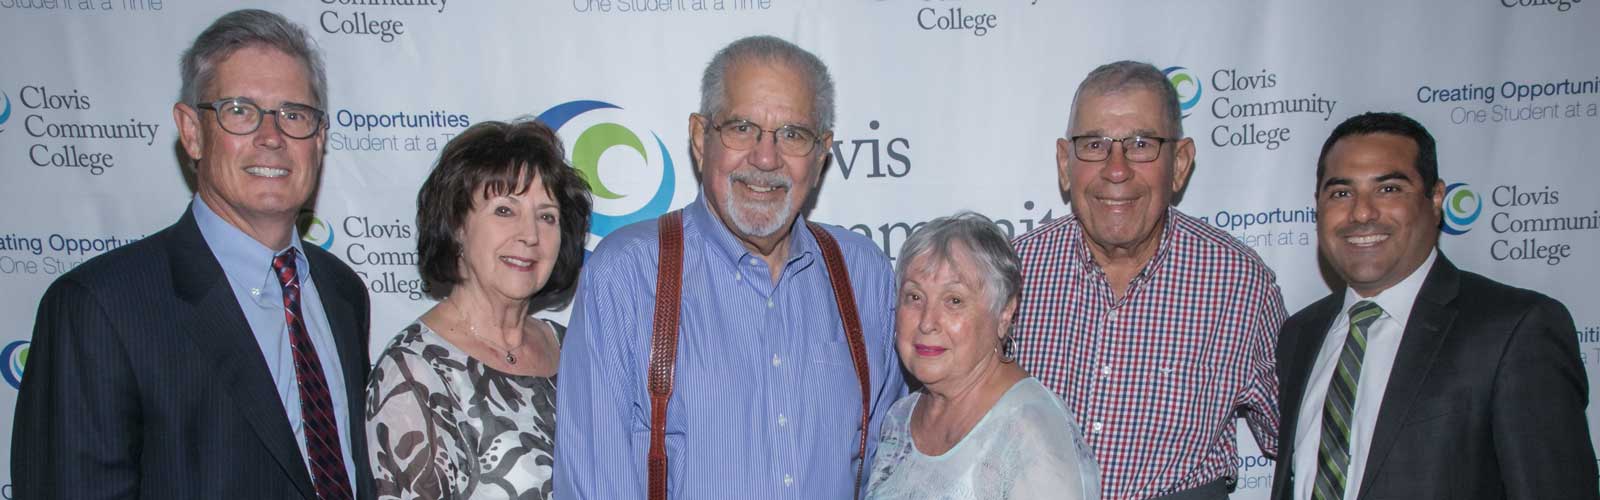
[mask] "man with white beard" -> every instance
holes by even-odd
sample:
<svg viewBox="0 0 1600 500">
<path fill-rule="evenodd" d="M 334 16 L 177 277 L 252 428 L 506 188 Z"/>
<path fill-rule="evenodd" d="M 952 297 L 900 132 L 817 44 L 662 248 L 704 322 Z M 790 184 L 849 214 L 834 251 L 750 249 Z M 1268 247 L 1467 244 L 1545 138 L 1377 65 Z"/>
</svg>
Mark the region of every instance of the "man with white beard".
<svg viewBox="0 0 1600 500">
<path fill-rule="evenodd" d="M 614 231 L 592 252 L 580 280 L 558 378 L 555 492 L 568 499 L 653 498 L 853 498 L 876 446 L 880 416 L 905 390 L 893 342 L 894 283 L 888 259 L 866 238 L 839 227 L 805 222 L 799 212 L 819 184 L 832 136 L 834 88 L 826 67 L 816 56 L 778 38 L 759 36 L 739 40 L 720 50 L 704 71 L 700 112 L 690 115 L 691 144 L 702 195 L 685 209 Z"/>
</svg>

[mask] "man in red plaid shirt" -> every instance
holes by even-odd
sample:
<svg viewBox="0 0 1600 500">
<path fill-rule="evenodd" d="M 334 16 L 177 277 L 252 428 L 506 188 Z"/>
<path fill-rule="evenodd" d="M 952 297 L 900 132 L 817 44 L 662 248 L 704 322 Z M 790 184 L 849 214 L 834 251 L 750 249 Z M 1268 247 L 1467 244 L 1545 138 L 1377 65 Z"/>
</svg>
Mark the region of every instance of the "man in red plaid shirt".
<svg viewBox="0 0 1600 500">
<path fill-rule="evenodd" d="M 1183 189 L 1193 166 L 1195 143 L 1183 135 L 1176 91 L 1161 71 L 1149 64 L 1124 61 L 1098 67 L 1078 86 L 1066 138 L 1056 140 L 1060 188 L 1069 194 L 1072 213 L 1015 239 L 1024 278 L 1013 353 L 1024 368 L 1062 396 L 1079 420 L 1101 469 L 1104 499 L 1225 499 L 1237 479 L 1236 417 L 1245 417 L 1263 453 L 1276 457 L 1278 413 L 1274 355 L 1278 330 L 1287 313 L 1274 274 L 1251 249 L 1224 232 L 1171 206 L 1172 197 Z"/>
</svg>

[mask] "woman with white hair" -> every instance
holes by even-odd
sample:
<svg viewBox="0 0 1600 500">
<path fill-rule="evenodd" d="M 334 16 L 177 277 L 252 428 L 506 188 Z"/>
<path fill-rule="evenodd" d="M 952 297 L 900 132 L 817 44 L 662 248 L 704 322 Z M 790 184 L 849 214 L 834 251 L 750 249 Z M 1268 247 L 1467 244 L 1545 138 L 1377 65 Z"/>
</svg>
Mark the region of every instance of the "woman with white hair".
<svg viewBox="0 0 1600 500">
<path fill-rule="evenodd" d="M 1017 258 L 1004 235 L 990 220 L 976 213 L 964 212 L 929 222 L 905 242 L 897 262 L 898 290 L 895 345 L 906 368 L 924 387 L 895 403 L 885 419 L 866 497 L 880 499 L 982 498 L 987 499 L 1099 499 L 1098 469 L 1073 416 L 1058 397 L 1010 360 L 1007 340 L 1017 306 L 1021 280 Z"/>
</svg>

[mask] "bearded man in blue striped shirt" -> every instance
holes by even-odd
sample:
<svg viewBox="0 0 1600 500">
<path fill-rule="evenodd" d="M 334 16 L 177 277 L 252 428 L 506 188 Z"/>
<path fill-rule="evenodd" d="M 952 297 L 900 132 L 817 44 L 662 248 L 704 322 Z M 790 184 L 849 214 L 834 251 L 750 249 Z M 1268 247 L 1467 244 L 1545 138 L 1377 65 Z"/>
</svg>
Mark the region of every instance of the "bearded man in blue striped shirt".
<svg viewBox="0 0 1600 500">
<path fill-rule="evenodd" d="M 868 239 L 836 226 L 809 227 L 799 213 L 819 184 L 832 136 L 834 86 L 825 65 L 814 55 L 781 39 L 763 36 L 740 39 L 718 52 L 703 74 L 701 111 L 690 116 L 691 147 L 701 183 L 701 195 L 676 218 L 639 222 L 612 233 L 598 246 L 584 267 L 562 356 L 558 386 L 554 493 L 564 499 L 657 498 L 650 477 L 658 476 L 669 498 L 844 499 L 856 495 L 862 465 L 873 458 L 881 414 L 906 391 L 892 342 L 894 287 L 890 262 Z M 651 365 L 656 322 L 677 318 L 675 361 L 669 369 L 663 433 L 653 436 Z M 682 261 L 679 312 L 658 314 L 657 294 L 671 298 L 670 285 L 658 290 L 662 265 Z M 836 242 L 849 285 L 836 297 L 825 252 Z M 662 227 L 681 228 L 681 258 L 662 257 Z M 859 313 L 860 348 L 853 352 L 843 319 L 849 304 Z M 654 472 L 647 458 L 655 438 L 667 464 Z"/>
</svg>

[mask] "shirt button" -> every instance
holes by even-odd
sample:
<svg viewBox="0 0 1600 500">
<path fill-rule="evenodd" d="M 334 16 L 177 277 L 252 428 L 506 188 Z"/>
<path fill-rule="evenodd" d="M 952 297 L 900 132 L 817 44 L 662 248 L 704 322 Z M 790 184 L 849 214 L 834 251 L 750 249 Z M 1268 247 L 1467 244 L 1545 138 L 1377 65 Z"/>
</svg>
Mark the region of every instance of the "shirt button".
<svg viewBox="0 0 1600 500">
<path fill-rule="evenodd" d="M 750 264 L 753 265 L 759 265 L 760 261 L 757 258 L 753 257 L 750 260 Z"/>
<path fill-rule="evenodd" d="M 1102 374 L 1103 374 L 1108 376 L 1112 374 L 1112 368 L 1108 365 L 1102 367 Z"/>
<path fill-rule="evenodd" d="M 787 420 L 786 416 L 785 416 L 781 414 L 778 417 L 777 422 L 780 427 L 786 426 Z"/>
<path fill-rule="evenodd" d="M 792 485 L 794 481 L 791 475 L 785 473 L 784 480 L 784 485 L 787 487 Z"/>
<path fill-rule="evenodd" d="M 779 355 L 775 353 L 773 355 L 771 363 L 775 367 L 781 366 L 782 361 Z"/>
<path fill-rule="evenodd" d="M 260 288 L 251 288 L 249 293 L 253 296 L 259 296 L 261 292 Z"/>
<path fill-rule="evenodd" d="M 769 298 L 766 304 L 768 308 L 773 308 L 775 304 L 774 305 L 774 301 Z"/>
<path fill-rule="evenodd" d="M 734 274 L 734 277 L 735 281 L 741 281 L 742 279 L 742 275 L 736 271 Z"/>
<path fill-rule="evenodd" d="M 1103 424 L 1100 422 L 1094 422 L 1091 427 L 1093 432 L 1101 432 L 1103 428 Z"/>
<path fill-rule="evenodd" d="M 1117 310 L 1113 310 L 1108 313 L 1107 318 L 1108 321 L 1116 321 L 1118 316 Z"/>
</svg>

